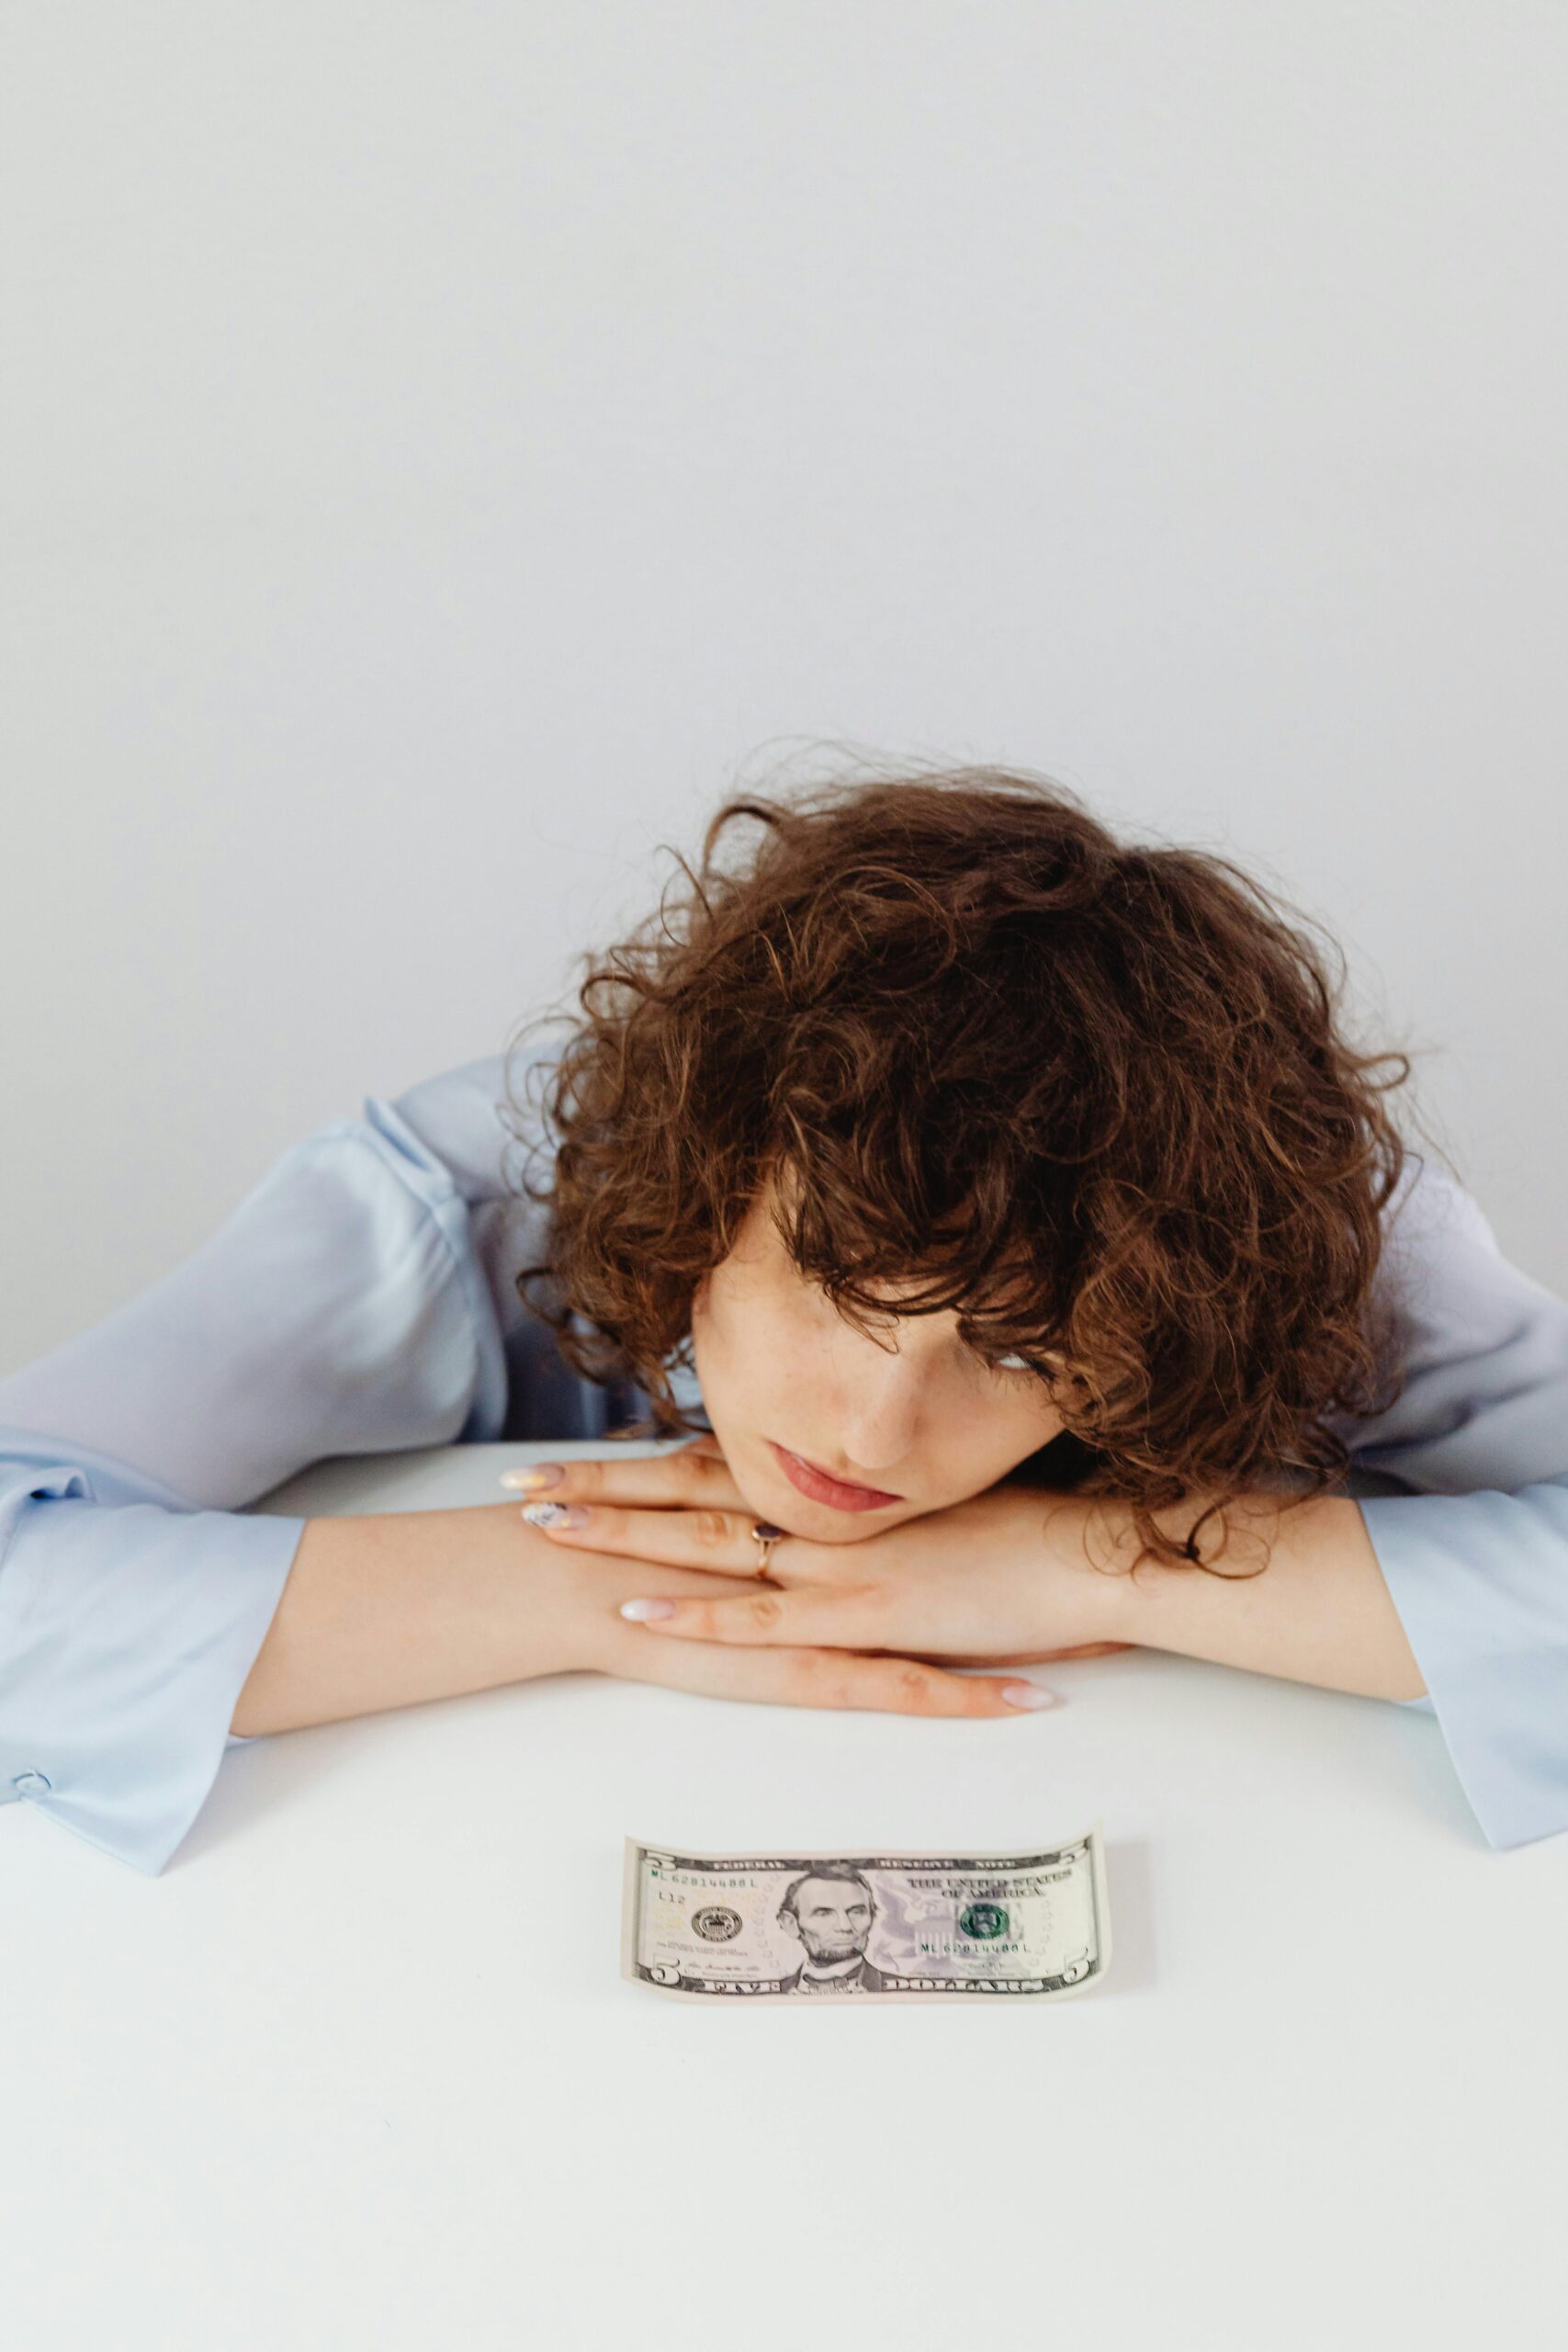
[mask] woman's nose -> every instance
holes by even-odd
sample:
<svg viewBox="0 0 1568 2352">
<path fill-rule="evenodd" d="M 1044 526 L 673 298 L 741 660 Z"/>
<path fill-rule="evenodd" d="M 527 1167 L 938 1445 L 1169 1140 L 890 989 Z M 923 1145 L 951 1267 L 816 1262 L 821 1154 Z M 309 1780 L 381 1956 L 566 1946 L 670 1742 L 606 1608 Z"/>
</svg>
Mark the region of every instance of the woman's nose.
<svg viewBox="0 0 1568 2352">
<path fill-rule="evenodd" d="M 877 1350 L 870 1350 L 875 1363 L 869 1365 L 862 1355 L 847 1367 L 840 1387 L 841 1405 L 836 1434 L 840 1448 L 861 1473 L 886 1470 L 908 1457 L 914 1448 L 925 1383 L 917 1366 L 898 1357 L 890 1361 Z"/>
</svg>

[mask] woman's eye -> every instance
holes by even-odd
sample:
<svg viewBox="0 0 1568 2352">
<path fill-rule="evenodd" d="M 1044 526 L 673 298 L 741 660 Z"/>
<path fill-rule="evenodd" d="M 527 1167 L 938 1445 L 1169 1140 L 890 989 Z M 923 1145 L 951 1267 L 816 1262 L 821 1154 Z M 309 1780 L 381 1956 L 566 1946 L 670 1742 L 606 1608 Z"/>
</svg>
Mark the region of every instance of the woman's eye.
<svg viewBox="0 0 1568 2352">
<path fill-rule="evenodd" d="M 1014 1353 L 992 1360 L 993 1368 L 1025 1373 L 1032 1372 L 1034 1368 L 1023 1356 Z"/>
</svg>

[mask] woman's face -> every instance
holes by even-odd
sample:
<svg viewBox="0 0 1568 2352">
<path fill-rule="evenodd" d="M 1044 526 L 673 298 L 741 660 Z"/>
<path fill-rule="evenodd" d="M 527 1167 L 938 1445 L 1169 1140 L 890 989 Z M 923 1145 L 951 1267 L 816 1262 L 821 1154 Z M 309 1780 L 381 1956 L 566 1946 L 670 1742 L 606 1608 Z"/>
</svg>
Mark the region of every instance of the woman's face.
<svg viewBox="0 0 1568 2352">
<path fill-rule="evenodd" d="M 1058 1433 L 1064 1423 L 1035 1374 L 989 1364 L 958 1338 L 956 1310 L 904 1317 L 873 1336 L 857 1330 L 795 1265 L 772 1225 L 773 1190 L 758 1195 L 731 1254 L 704 1280 L 692 1306 L 693 1351 L 705 1409 L 737 1483 L 752 1509 L 784 1530 L 832 1544 L 855 1541 L 983 1492 Z M 852 1495 L 822 1487 L 807 1493 L 794 1482 L 775 1449 L 784 1449 L 836 1479 L 893 1497 L 870 1509 L 854 1509 Z M 891 1307 L 904 1291 L 892 1284 L 874 1294 Z"/>
</svg>

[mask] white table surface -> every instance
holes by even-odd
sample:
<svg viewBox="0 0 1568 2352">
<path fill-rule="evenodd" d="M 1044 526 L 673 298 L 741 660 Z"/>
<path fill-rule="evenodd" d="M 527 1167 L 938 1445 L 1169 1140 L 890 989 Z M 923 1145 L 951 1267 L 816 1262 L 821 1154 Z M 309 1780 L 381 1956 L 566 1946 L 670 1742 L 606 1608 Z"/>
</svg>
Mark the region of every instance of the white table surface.
<svg viewBox="0 0 1568 2352">
<path fill-rule="evenodd" d="M 1429 1716 L 1204 1664 L 1142 1652 L 1034 1669 L 1066 1703 L 1015 1723 L 933 1722 L 743 1705 L 587 1677 L 562 1678 L 276 1736 L 229 1752 L 200 1818 L 161 1877 L 146 1879 L 19 1805 L 1 1824 L 5 2196 L 0 2201 L 0 2340 L 9 2352 L 506 2352 L 1040 2346 L 1253 2352 L 1493 2345 L 1559 2352 L 1568 2336 L 1563 2233 L 1568 1838 L 1498 1854 L 1484 1845 Z M 1057 2005 L 706 2006 L 663 2000 L 618 1976 L 622 1842 L 627 1833 L 701 1849 L 1039 1847 L 1100 1820 L 1106 1835 L 1115 1958 L 1102 1985 Z M 465 1447 L 320 1464 L 256 1507 L 316 1514 L 495 1503 L 502 1466 L 595 1445 Z"/>
</svg>

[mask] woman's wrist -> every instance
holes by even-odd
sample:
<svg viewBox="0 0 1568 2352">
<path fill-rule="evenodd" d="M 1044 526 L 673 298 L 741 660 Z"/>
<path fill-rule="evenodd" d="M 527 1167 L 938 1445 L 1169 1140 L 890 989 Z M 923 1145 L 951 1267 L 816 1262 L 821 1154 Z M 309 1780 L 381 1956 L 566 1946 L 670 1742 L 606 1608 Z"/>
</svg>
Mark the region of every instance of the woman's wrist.
<svg viewBox="0 0 1568 2352">
<path fill-rule="evenodd" d="M 1422 1696 L 1426 1687 L 1355 1499 L 1331 1494 L 1298 1500 L 1292 1496 L 1256 1491 L 1240 1496 L 1205 1522 L 1196 1538 L 1201 1562 L 1173 1567 L 1146 1555 L 1131 1573 L 1141 1545 L 1125 1501 L 1081 1498 L 1077 1517 L 1058 1521 L 1056 1542 L 1080 1550 L 1097 1589 L 1091 1611 L 1103 1638 L 1201 1658 L 1356 1694 L 1403 1700 Z M 1153 1514 L 1161 1531 L 1181 1543 L 1214 1497 L 1203 1492 Z"/>
<path fill-rule="evenodd" d="M 1085 1543 L 1091 1501 L 1075 1495 L 1024 1487 L 1002 1487 L 995 1491 L 1006 1498 L 1005 1547 L 1009 1573 L 1018 1591 L 1028 1596 L 1025 1605 L 1030 1655 L 1108 1643 L 1131 1643 L 1137 1637 L 1122 1629 L 1123 1609 L 1117 1604 L 1126 1577 L 1095 1567 Z M 1105 1560 L 1108 1548 L 1104 1535 L 1099 1535 L 1094 1559 Z"/>
</svg>

